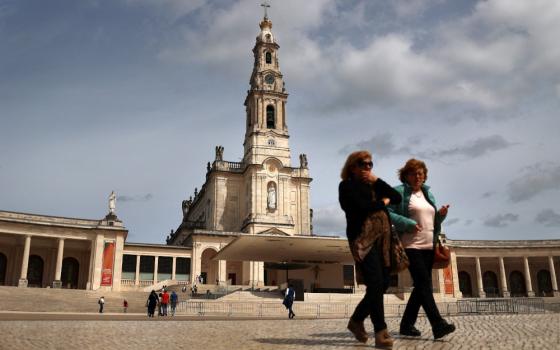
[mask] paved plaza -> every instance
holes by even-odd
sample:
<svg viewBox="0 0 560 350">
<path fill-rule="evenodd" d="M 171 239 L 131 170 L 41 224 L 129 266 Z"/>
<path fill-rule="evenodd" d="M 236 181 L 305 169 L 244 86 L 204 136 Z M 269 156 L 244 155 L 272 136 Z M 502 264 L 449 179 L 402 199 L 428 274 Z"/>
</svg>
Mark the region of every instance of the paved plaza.
<svg viewBox="0 0 560 350">
<path fill-rule="evenodd" d="M 347 349 L 374 348 L 372 339 L 365 345 L 357 343 L 345 329 L 346 319 L 310 319 L 218 320 L 185 318 L 142 320 L 141 315 L 128 315 L 127 321 L 111 315 L 79 315 L 68 321 L 68 316 L 51 314 L 51 320 L 24 320 L 19 316 L 19 320 L 8 320 L 11 316 L 5 314 L 0 316 L 1 349 L 150 349 L 315 349 Z M 397 336 L 398 318 L 388 318 L 389 329 L 396 339 L 395 349 L 560 349 L 560 314 L 525 315 L 456 316 L 447 318 L 457 325 L 457 332 L 438 341 L 433 341 L 426 318 L 420 318 L 417 325 L 424 335 L 416 339 Z M 32 314 L 23 319 L 35 318 Z"/>
</svg>

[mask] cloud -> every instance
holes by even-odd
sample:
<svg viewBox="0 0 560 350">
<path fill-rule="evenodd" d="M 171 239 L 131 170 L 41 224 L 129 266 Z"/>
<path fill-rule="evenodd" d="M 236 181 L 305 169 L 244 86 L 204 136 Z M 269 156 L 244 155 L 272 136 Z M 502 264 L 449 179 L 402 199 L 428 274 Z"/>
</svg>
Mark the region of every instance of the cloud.
<svg viewBox="0 0 560 350">
<path fill-rule="evenodd" d="M 396 155 L 405 154 L 410 154 L 411 150 L 408 146 L 396 146 L 395 144 L 393 135 L 389 133 L 384 133 L 373 136 L 371 139 L 359 142 L 354 145 L 347 145 L 339 150 L 339 154 L 347 154 L 356 150 L 369 150 L 373 153 L 374 157 L 388 157 Z"/>
<path fill-rule="evenodd" d="M 549 163 L 539 163 L 524 169 L 524 174 L 510 182 L 507 187 L 507 190 L 509 198 L 512 202 L 521 202 L 532 198 L 545 191 L 554 191 L 560 189 L 560 165 Z"/>
<path fill-rule="evenodd" d="M 547 227 L 560 227 L 560 214 L 557 213 L 551 209 L 545 209 L 538 213 L 536 217 L 535 218 L 535 222 L 536 222 L 543 225 Z"/>
<path fill-rule="evenodd" d="M 333 234 L 338 236 L 345 237 L 346 221 L 344 213 L 340 207 L 336 206 L 330 206 L 314 209 L 313 216 L 313 230 L 314 234 L 321 235 L 326 235 Z"/>
<path fill-rule="evenodd" d="M 444 226 L 451 226 L 460 222 L 460 219 L 458 218 L 453 218 L 445 220 L 444 224 L 446 225 Z"/>
<path fill-rule="evenodd" d="M 476 158 L 490 153 L 508 148 L 515 144 L 508 141 L 499 135 L 493 135 L 466 142 L 465 144 L 457 146 L 452 146 L 446 149 L 438 150 L 421 150 L 422 147 L 420 139 L 415 139 L 411 138 L 404 143 L 406 145 L 397 145 L 394 140 L 394 136 L 390 133 L 384 133 L 373 136 L 371 139 L 359 142 L 355 144 L 345 146 L 339 150 L 339 154 L 347 154 L 355 150 L 362 149 L 370 150 L 374 153 L 374 157 L 389 157 L 399 155 L 417 155 L 422 158 L 433 159 L 459 157 L 469 159 Z M 414 151 L 407 145 L 414 145 Z"/>
<path fill-rule="evenodd" d="M 489 191 L 484 193 L 480 196 L 483 198 L 488 198 L 493 196 L 497 193 L 494 191 Z"/>
<path fill-rule="evenodd" d="M 499 135 L 490 135 L 492 136 L 483 137 L 466 143 L 462 145 L 443 150 L 427 152 L 423 155 L 427 158 L 456 157 L 457 156 L 471 159 L 480 157 L 489 153 L 509 148 L 510 147 L 515 144 L 509 142 Z"/>
<path fill-rule="evenodd" d="M 174 20 L 181 17 L 189 14 L 204 6 L 209 1 L 205 0 L 190 0 L 186 1 L 182 0 L 160 0 L 156 1 L 150 0 L 124 0 L 127 4 L 135 6 L 149 6 L 155 11 L 162 12 Z"/>
<path fill-rule="evenodd" d="M 131 196 L 123 195 L 117 196 L 117 201 L 120 202 L 144 202 L 149 201 L 154 198 L 153 194 L 149 193 L 148 194 Z"/>
<path fill-rule="evenodd" d="M 504 227 L 508 227 L 509 223 L 518 221 L 519 215 L 510 213 L 505 213 L 507 214 L 500 214 L 493 216 L 487 217 L 483 222 L 485 226 L 499 228 Z"/>
</svg>

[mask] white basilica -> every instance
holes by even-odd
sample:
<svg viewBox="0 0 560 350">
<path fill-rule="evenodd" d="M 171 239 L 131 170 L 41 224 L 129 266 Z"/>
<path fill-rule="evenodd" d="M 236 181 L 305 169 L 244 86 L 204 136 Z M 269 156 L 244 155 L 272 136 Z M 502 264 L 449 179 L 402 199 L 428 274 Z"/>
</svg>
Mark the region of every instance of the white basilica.
<svg viewBox="0 0 560 350">
<path fill-rule="evenodd" d="M 0 211 L 0 285 L 27 287 L 44 287 L 98 290 L 137 290 L 157 288 L 167 285 L 202 283 L 206 285 L 281 289 L 289 282 L 302 292 L 297 295 L 330 292 L 363 292 L 354 279 L 353 261 L 345 238 L 321 236 L 312 232 L 312 212 L 310 208 L 310 177 L 306 154 L 299 155 L 299 164 L 292 164 L 286 111 L 287 95 L 278 59 L 279 44 L 272 32 L 272 23 L 265 14 L 253 49 L 254 63 L 249 89 L 244 104 L 246 113 L 243 157 L 241 162 L 224 161 L 224 148 L 217 145 L 214 162 L 208 163 L 205 183 L 188 200 L 182 201 L 183 216 L 178 228 L 167 237 L 167 245 L 126 242 L 128 231 L 116 214 L 114 193 L 109 197 L 109 212 L 103 219 L 79 219 Z M 467 241 L 446 239 L 452 254 L 451 266 L 443 270 L 433 270 L 434 291 L 438 301 L 468 297 L 559 296 L 557 271 L 560 267 L 560 240 L 496 241 Z M 390 291 L 406 301 L 410 291 L 411 278 L 405 270 L 393 278 Z"/>
</svg>

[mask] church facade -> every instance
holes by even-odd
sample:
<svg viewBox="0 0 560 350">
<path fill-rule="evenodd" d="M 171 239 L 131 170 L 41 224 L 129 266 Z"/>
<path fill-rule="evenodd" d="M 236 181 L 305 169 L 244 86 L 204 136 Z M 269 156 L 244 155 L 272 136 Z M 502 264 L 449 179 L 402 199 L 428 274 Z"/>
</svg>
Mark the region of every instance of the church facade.
<svg viewBox="0 0 560 350">
<path fill-rule="evenodd" d="M 241 163 L 224 160 L 224 147 L 216 146 L 214 162 L 208 163 L 205 183 L 192 197 L 182 202 L 183 214 L 177 229 L 168 236 L 165 244 L 127 243 L 128 231 L 116 214 L 114 193 L 109 198 L 109 213 L 100 220 L 70 218 L 0 211 L 0 285 L 105 290 L 137 290 L 157 288 L 163 285 L 200 283 L 223 286 L 282 287 L 289 282 L 297 285 L 306 293 L 332 291 L 353 291 L 361 289 L 355 282 L 352 261 L 345 238 L 324 237 L 313 233 L 310 203 L 310 174 L 306 154 L 300 154 L 298 164 L 292 164 L 286 108 L 288 97 L 279 63 L 279 46 L 272 30 L 272 22 L 264 15 L 253 51 L 254 62 L 245 103 L 245 119 L 244 152 Z M 560 240 L 508 241 L 465 241 L 447 239 L 453 261 L 447 269 L 433 271 L 434 291 L 438 300 L 472 297 L 559 296 L 557 272 L 560 268 Z M 407 297 L 412 284 L 408 271 L 404 271 L 392 279 L 390 292 Z"/>
</svg>

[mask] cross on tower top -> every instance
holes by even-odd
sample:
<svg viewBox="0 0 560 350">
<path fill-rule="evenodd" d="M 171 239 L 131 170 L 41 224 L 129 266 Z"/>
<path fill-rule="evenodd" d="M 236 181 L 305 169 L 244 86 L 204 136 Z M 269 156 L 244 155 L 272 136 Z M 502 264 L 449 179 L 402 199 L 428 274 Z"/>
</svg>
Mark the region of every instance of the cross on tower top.
<svg viewBox="0 0 560 350">
<path fill-rule="evenodd" d="M 266 0 L 261 5 L 264 9 L 264 18 L 267 19 L 268 19 L 267 14 L 267 8 L 270 8 L 271 7 Z"/>
</svg>

